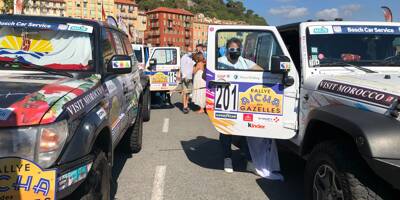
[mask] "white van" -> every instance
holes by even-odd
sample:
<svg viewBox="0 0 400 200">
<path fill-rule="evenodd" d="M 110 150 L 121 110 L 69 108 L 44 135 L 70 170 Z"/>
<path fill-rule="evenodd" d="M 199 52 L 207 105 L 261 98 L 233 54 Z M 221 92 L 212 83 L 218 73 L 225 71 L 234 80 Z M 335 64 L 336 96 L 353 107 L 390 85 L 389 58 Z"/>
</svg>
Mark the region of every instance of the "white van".
<svg viewBox="0 0 400 200">
<path fill-rule="evenodd" d="M 150 50 L 150 56 L 146 63 L 145 74 L 149 76 L 150 80 L 150 91 L 168 91 L 175 90 L 179 84 L 177 80 L 177 74 L 180 68 L 180 47 L 151 47 Z"/>
<path fill-rule="evenodd" d="M 132 44 L 132 47 L 137 60 L 139 69 L 144 69 L 147 61 L 148 61 L 149 55 L 149 47 L 145 45 L 137 44 Z"/>
</svg>

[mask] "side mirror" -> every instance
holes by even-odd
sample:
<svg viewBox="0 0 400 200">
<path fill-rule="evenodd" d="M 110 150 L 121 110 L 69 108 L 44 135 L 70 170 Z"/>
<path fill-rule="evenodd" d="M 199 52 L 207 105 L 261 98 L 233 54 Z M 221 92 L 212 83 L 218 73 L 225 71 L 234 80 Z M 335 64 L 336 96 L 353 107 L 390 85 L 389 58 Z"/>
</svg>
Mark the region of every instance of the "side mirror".
<svg viewBox="0 0 400 200">
<path fill-rule="evenodd" d="M 132 69 L 132 62 L 131 57 L 124 55 L 114 55 L 108 63 L 107 66 L 107 72 L 112 73 L 118 74 L 122 74 L 131 73 Z"/>
<path fill-rule="evenodd" d="M 154 58 L 153 58 L 149 60 L 149 65 L 148 70 L 151 70 L 149 71 L 156 69 L 157 64 L 157 60 Z"/>
<path fill-rule="evenodd" d="M 271 73 L 278 74 L 284 74 L 288 72 L 289 72 L 290 68 L 290 62 L 291 62 L 289 57 L 283 55 L 281 56 L 272 56 L 271 59 Z"/>
</svg>

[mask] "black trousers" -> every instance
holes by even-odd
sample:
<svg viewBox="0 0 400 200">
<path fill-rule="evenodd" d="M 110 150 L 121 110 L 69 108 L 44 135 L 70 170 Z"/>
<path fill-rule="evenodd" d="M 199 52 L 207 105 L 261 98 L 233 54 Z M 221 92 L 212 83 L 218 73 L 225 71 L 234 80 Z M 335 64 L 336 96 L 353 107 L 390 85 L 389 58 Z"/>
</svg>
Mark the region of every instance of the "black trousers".
<svg viewBox="0 0 400 200">
<path fill-rule="evenodd" d="M 227 135 L 220 133 L 219 138 L 221 145 L 223 153 L 224 158 L 231 158 L 232 156 L 232 151 L 231 146 L 234 138 L 235 136 L 235 142 L 237 138 L 238 140 L 238 145 L 240 149 L 240 150 L 245 156 L 246 160 L 251 161 L 251 156 L 249 151 L 247 142 L 246 137 L 242 136 L 237 136 Z"/>
</svg>

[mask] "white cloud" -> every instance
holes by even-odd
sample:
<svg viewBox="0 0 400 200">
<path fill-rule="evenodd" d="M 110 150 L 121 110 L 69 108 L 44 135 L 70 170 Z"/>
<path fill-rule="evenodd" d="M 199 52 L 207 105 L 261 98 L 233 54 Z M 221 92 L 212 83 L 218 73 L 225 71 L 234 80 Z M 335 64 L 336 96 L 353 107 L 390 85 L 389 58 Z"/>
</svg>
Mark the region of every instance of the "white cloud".
<svg viewBox="0 0 400 200">
<path fill-rule="evenodd" d="M 361 5 L 359 4 L 348 4 L 350 5 L 345 5 L 341 6 L 341 10 L 340 8 L 341 14 L 342 12 L 344 16 L 350 16 L 355 12 L 359 11 L 361 9 Z"/>
<path fill-rule="evenodd" d="M 339 10 L 336 8 L 328 8 L 330 9 L 325 9 L 321 10 L 316 13 L 316 17 L 319 19 L 334 19 L 339 17 Z"/>
<path fill-rule="evenodd" d="M 269 14 L 274 15 L 280 15 L 286 18 L 300 18 L 308 15 L 308 9 L 304 7 L 285 6 L 284 6 L 277 8 L 273 8 L 269 9 Z"/>
</svg>

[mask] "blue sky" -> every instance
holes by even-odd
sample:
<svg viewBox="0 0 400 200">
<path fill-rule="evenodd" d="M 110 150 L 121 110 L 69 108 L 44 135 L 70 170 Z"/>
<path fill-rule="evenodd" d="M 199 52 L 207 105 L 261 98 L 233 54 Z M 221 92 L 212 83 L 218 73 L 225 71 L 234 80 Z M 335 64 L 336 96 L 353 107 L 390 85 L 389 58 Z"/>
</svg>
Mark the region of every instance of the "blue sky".
<svg viewBox="0 0 400 200">
<path fill-rule="evenodd" d="M 400 0 L 242 0 L 246 7 L 253 10 L 258 14 L 264 17 L 270 25 L 279 25 L 311 19 L 319 19 L 323 18 L 327 19 L 336 17 L 340 17 L 346 20 L 377 21 L 384 21 L 383 12 L 380 6 L 386 6 L 390 7 L 393 13 L 393 17 L 394 21 L 400 21 Z"/>
</svg>

